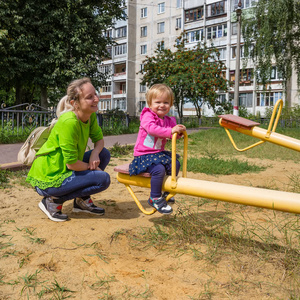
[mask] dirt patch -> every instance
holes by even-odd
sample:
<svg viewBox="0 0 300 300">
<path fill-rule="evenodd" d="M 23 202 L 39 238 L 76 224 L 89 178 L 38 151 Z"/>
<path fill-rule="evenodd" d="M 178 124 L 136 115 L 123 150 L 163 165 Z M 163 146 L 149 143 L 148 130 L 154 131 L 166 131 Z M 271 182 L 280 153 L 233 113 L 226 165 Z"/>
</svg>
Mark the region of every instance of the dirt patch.
<svg viewBox="0 0 300 300">
<path fill-rule="evenodd" d="M 264 253 L 263 246 L 260 254 L 252 256 L 245 251 L 235 254 L 235 240 L 221 256 L 212 252 L 213 247 L 204 242 L 196 243 L 192 246 L 202 255 L 196 255 L 191 251 L 180 251 L 176 248 L 159 249 L 150 246 L 145 248 L 133 238 L 145 228 L 150 228 L 170 217 L 157 214 L 147 216 L 142 214 L 123 185 L 117 182 L 113 167 L 124 162 L 113 159 L 107 171 L 111 174 L 111 186 L 107 191 L 93 196 L 94 203 L 107 209 L 105 216 L 99 217 L 72 213 L 72 201 L 65 202 L 63 212 L 69 215 L 70 222 L 52 222 L 38 208 L 39 196 L 31 189 L 15 184 L 13 188 L 0 190 L 1 223 L 0 238 L 0 299 L 63 299 L 67 296 L 76 299 L 264 299 L 298 299 L 299 275 L 289 273 L 289 269 L 283 267 L 282 256 L 286 248 L 275 240 L 269 242 L 278 248 L 278 256 L 267 260 L 263 259 Z M 291 176 L 299 173 L 299 164 L 291 161 L 262 161 L 248 158 L 249 162 L 266 166 L 266 170 L 259 173 L 249 173 L 241 175 L 217 176 L 188 173 L 188 177 L 204 180 L 275 189 L 286 191 L 291 188 Z M 233 215 L 245 213 L 251 222 L 261 224 L 273 219 L 284 220 L 287 216 L 291 222 L 298 222 L 298 216 L 290 214 L 237 205 L 228 206 L 228 204 L 215 201 L 209 203 L 205 211 L 198 211 L 199 218 L 215 218 L 226 210 L 230 210 Z M 183 195 L 176 195 L 175 215 L 182 204 L 197 202 L 199 199 Z M 145 206 L 149 191 L 137 187 L 138 194 Z M 181 249 L 192 249 L 191 245 L 186 245 Z M 294 238 L 299 241 L 299 232 Z M 300 255 L 298 246 L 296 254 Z"/>
</svg>

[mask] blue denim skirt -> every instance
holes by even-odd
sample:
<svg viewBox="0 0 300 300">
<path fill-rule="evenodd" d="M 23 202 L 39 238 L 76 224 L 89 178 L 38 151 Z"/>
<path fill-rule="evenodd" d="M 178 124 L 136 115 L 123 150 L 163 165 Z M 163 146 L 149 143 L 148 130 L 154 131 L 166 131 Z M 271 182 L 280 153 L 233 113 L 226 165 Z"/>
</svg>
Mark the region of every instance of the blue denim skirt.
<svg viewBox="0 0 300 300">
<path fill-rule="evenodd" d="M 147 154 L 139 156 L 135 156 L 132 162 L 130 163 L 129 168 L 129 174 L 132 175 L 137 175 L 144 172 L 147 172 L 148 167 L 154 164 L 158 164 L 167 165 L 171 164 L 172 159 L 171 156 L 171 152 L 169 151 L 163 151 L 153 154 Z M 177 158 L 180 156 L 176 154 Z"/>
</svg>

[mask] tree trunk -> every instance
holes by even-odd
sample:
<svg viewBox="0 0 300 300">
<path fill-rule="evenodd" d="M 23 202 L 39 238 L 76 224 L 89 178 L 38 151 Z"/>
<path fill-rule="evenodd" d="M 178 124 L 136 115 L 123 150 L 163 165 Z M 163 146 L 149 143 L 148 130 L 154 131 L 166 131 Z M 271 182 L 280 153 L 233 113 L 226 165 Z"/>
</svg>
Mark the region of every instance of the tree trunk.
<svg viewBox="0 0 300 300">
<path fill-rule="evenodd" d="M 287 107 L 289 107 L 290 109 L 291 105 L 292 99 L 291 100 L 292 94 L 291 96 L 292 92 L 291 94 L 292 88 L 292 80 L 290 76 L 286 81 L 286 103 Z"/>
<path fill-rule="evenodd" d="M 47 91 L 47 87 L 46 86 L 42 86 L 41 89 L 41 107 L 46 108 L 48 108 Z"/>
</svg>

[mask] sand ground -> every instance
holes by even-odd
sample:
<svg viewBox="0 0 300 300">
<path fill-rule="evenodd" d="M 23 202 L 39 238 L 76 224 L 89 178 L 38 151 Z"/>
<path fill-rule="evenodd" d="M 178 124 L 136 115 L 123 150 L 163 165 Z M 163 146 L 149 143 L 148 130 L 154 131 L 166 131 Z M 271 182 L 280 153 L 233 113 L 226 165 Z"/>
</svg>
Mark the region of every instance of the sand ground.
<svg viewBox="0 0 300 300">
<path fill-rule="evenodd" d="M 1 210 L 0 223 L 0 299 L 78 299 L 242 299 L 299 299 L 300 295 L 290 298 L 299 289 L 292 285 L 300 282 L 278 264 L 245 255 L 234 255 L 234 249 L 228 249 L 228 253 L 216 261 L 212 261 L 194 256 L 191 251 L 178 252 L 176 248 L 161 251 L 155 247 L 142 247 L 141 243 L 136 244 L 134 237 L 141 233 L 142 228 L 149 228 L 172 216 L 163 216 L 158 213 L 148 216 L 142 214 L 123 185 L 117 182 L 113 167 L 124 162 L 113 158 L 107 171 L 111 176 L 111 185 L 108 190 L 92 197 L 96 205 L 106 208 L 106 214 L 100 217 L 84 214 L 76 214 L 72 212 L 72 201 L 65 202 L 63 212 L 69 215 L 70 220 L 66 222 L 51 222 L 38 207 L 39 197 L 33 189 L 22 186 L 15 182 L 12 187 L 0 190 L 0 206 Z M 227 183 L 284 190 L 289 188 L 291 174 L 299 174 L 299 164 L 291 161 L 263 161 L 267 169 L 259 173 L 249 173 L 241 175 L 217 176 L 188 173 L 188 177 Z M 299 216 L 283 213 L 264 210 L 246 206 L 235 205 L 231 208 L 234 215 L 244 211 L 251 220 L 266 220 L 274 217 L 281 219 L 288 215 L 294 222 Z M 181 203 L 196 203 L 199 199 L 183 195 L 176 195 L 176 202 L 173 207 L 176 215 Z M 226 207 L 218 201 L 214 201 L 206 210 L 210 216 L 221 214 Z M 137 188 L 145 208 L 149 190 Z M 194 245 L 205 254 L 212 249 L 207 247 L 205 242 Z M 254 159 L 248 161 L 259 164 L 263 163 Z M 200 217 L 205 216 L 205 212 L 198 212 Z"/>
</svg>

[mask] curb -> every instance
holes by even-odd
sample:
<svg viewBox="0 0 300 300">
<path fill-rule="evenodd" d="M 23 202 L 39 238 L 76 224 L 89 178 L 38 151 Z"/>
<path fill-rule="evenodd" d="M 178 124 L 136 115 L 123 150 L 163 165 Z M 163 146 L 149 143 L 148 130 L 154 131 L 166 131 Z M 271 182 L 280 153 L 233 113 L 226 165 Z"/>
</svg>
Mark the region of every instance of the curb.
<svg viewBox="0 0 300 300">
<path fill-rule="evenodd" d="M 3 170 L 16 171 L 29 168 L 29 166 L 22 164 L 18 162 L 11 162 L 13 163 L 8 163 L 2 164 L 0 165 L 0 169 Z"/>
</svg>

